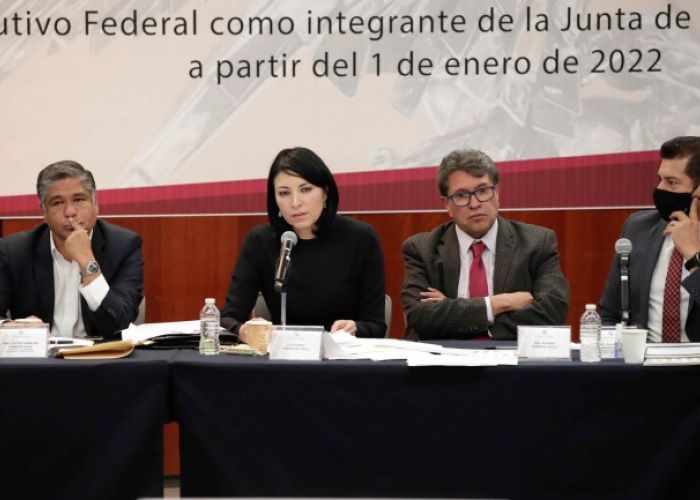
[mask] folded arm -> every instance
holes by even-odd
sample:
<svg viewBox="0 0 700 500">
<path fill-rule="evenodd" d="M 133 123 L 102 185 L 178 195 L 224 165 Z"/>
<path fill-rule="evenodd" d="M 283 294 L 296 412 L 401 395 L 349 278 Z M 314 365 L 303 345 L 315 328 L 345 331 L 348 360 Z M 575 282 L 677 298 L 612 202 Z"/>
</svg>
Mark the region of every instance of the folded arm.
<svg viewBox="0 0 700 500">
<path fill-rule="evenodd" d="M 488 322 L 486 306 L 483 298 L 458 298 L 446 297 L 441 300 L 422 300 L 431 297 L 422 295 L 432 288 L 443 293 L 440 289 L 443 285 L 437 279 L 438 271 L 430 266 L 435 266 L 434 262 L 430 262 L 426 256 L 421 255 L 413 241 L 407 240 L 401 248 L 405 265 L 405 274 L 401 292 L 402 301 L 407 321 L 407 332 L 421 339 L 452 338 L 464 338 L 485 333 L 488 329 Z"/>
<path fill-rule="evenodd" d="M 539 251 L 533 254 L 530 260 L 530 267 L 529 271 L 533 279 L 531 293 L 533 298 L 531 303 L 522 309 L 498 315 L 492 330 L 495 336 L 499 333 L 515 338 L 518 325 L 559 325 L 564 323 L 568 312 L 569 296 L 569 289 L 568 282 L 562 272 L 560 264 L 555 232 L 547 231 L 545 240 L 539 247 Z"/>
</svg>

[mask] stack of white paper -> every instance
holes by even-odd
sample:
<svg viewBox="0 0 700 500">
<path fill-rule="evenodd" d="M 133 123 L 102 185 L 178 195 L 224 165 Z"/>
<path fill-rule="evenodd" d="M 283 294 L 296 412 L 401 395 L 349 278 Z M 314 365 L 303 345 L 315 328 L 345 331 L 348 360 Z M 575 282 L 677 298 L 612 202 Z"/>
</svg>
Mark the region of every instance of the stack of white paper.
<svg viewBox="0 0 700 500">
<path fill-rule="evenodd" d="M 644 366 L 671 366 L 700 365 L 700 343 L 656 343 L 647 345 Z"/>
<path fill-rule="evenodd" d="M 517 365 L 517 351 L 513 349 L 502 350 L 488 349 L 468 349 L 448 348 L 435 344 L 414 342 L 396 339 L 376 339 L 358 338 L 344 332 L 324 333 L 323 340 L 323 359 L 369 359 L 374 361 L 395 360 L 406 360 L 409 366 L 480 366 Z"/>
<path fill-rule="evenodd" d="M 323 338 L 323 359 L 369 359 L 377 361 L 386 360 L 406 359 L 411 352 L 439 352 L 443 346 L 392 339 L 384 339 L 358 338 L 346 332 L 341 331 L 332 333 L 325 332 Z"/>
<path fill-rule="evenodd" d="M 416 367 L 431 366 L 496 366 L 507 365 L 514 366 L 518 365 L 518 357 L 517 350 L 513 349 L 504 349 L 500 350 L 490 349 L 460 349 L 461 353 L 457 354 L 442 354 L 438 355 L 428 354 L 414 354 L 407 359 L 408 366 Z"/>
<path fill-rule="evenodd" d="M 159 336 L 164 335 L 189 335 L 199 333 L 200 327 L 200 323 L 197 319 L 193 321 L 172 322 L 152 323 L 148 323 L 136 326 L 132 324 L 128 329 L 122 331 L 122 339 L 131 341 L 135 343 Z"/>
</svg>

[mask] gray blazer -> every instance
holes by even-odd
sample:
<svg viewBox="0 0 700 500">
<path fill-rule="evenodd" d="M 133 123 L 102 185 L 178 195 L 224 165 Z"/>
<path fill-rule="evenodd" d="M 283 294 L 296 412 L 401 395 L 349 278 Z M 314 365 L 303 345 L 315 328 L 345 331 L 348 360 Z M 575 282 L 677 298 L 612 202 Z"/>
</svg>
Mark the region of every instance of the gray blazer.
<svg viewBox="0 0 700 500">
<path fill-rule="evenodd" d="M 532 305 L 524 310 L 501 314 L 495 317 L 492 325 L 488 324 L 485 300 L 481 298 L 457 298 L 461 262 L 454 222 L 448 222 L 427 233 L 420 233 L 407 239 L 402 247 L 406 275 L 400 292 L 407 321 L 406 337 L 414 339 L 438 339 L 457 338 L 462 339 L 483 335 L 490 331 L 495 339 L 516 339 L 518 325 L 555 325 L 564 323 L 568 309 L 568 283 L 561 270 L 555 232 L 543 227 L 512 221 L 499 217 L 493 283 L 493 294 L 521 291 L 529 291 L 535 297 Z M 420 293 L 430 286 L 440 290 L 448 299 L 438 302 L 421 302 Z"/>
<path fill-rule="evenodd" d="M 667 224 L 660 216 L 656 210 L 645 210 L 631 215 L 624 224 L 621 237 L 627 238 L 632 242 L 633 248 L 630 258 L 629 296 L 630 304 L 630 323 L 641 328 L 647 328 L 648 322 L 649 299 L 652 275 L 664 240 L 663 232 Z M 619 262 L 619 258 L 615 254 L 608 276 L 605 289 L 600 301 L 600 308 L 603 324 L 614 324 L 621 321 L 621 308 Z M 700 309 L 696 304 L 700 301 L 700 271 L 696 271 L 683 280 L 682 285 L 689 293 L 691 297 L 686 328 L 686 333 L 691 341 L 700 341 Z"/>
</svg>

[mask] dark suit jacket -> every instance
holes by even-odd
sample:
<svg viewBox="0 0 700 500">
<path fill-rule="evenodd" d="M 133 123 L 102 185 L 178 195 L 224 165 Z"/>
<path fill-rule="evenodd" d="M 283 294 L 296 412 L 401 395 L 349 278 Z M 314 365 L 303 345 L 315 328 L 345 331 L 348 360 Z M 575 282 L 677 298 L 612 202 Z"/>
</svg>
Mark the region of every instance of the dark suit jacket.
<svg viewBox="0 0 700 500">
<path fill-rule="evenodd" d="M 92 312 L 81 296 L 82 318 L 88 335 L 110 337 L 126 327 L 137 317 L 139 304 L 143 293 L 143 262 L 140 236 L 126 229 L 98 220 L 92 233 L 92 250 L 110 289 L 97 311 Z M 31 230 L 11 235 L 0 239 L 0 316 L 9 309 L 11 317 L 18 318 L 34 315 L 52 325 L 54 312 L 54 285 L 53 264 L 50 248 L 50 231 L 45 223 Z"/>
<path fill-rule="evenodd" d="M 646 210 L 631 215 L 624 224 L 621 237 L 628 238 L 632 243 L 633 247 L 630 257 L 629 294 L 630 308 L 630 323 L 641 328 L 647 328 L 650 290 L 653 272 L 664 241 L 663 231 L 668 223 L 660 217 L 656 210 Z M 603 324 L 614 324 L 621 321 L 621 305 L 619 259 L 615 254 L 609 273 L 605 289 L 600 302 L 600 310 Z M 691 295 L 690 308 L 686 325 L 686 333 L 691 341 L 700 341 L 700 307 L 694 304 L 700 301 L 700 271 L 696 271 L 683 280 L 682 284 Z"/>
<path fill-rule="evenodd" d="M 530 291 L 534 297 L 534 303 L 524 310 L 501 314 L 495 317 L 493 326 L 488 324 L 486 306 L 483 298 L 457 298 L 461 261 L 454 222 L 443 224 L 429 233 L 422 233 L 412 236 L 404 242 L 402 249 L 405 266 L 405 276 L 401 291 L 402 302 L 407 319 L 406 337 L 415 339 L 450 338 L 467 338 L 484 334 L 490 329 L 494 339 L 516 339 L 518 325 L 550 325 L 563 324 L 568 310 L 568 283 L 561 271 L 555 233 L 548 229 L 499 217 L 493 283 L 493 294 L 521 291 Z M 439 289 L 448 299 L 438 302 L 420 302 L 420 293 L 430 286 Z"/>
</svg>

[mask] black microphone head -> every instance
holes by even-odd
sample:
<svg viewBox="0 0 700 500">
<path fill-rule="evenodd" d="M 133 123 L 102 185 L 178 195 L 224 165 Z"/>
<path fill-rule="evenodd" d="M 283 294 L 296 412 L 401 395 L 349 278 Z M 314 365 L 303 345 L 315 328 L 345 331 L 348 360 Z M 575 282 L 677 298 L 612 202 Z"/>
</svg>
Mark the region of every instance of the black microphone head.
<svg viewBox="0 0 700 500">
<path fill-rule="evenodd" d="M 632 242 L 626 238 L 621 238 L 616 241 L 615 246 L 615 250 L 616 254 L 621 255 L 629 255 L 633 248 Z"/>
<path fill-rule="evenodd" d="M 297 237 L 296 233 L 293 231 L 287 231 L 282 234 L 281 238 L 281 242 L 283 245 L 287 242 L 289 242 L 292 247 L 296 244 L 298 240 Z"/>
</svg>

